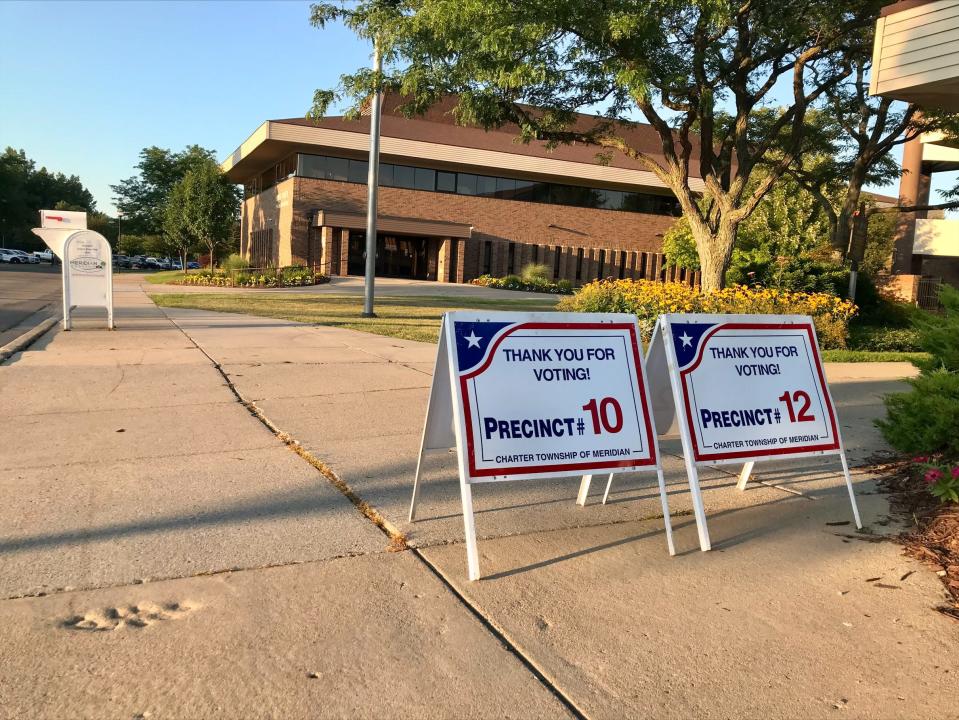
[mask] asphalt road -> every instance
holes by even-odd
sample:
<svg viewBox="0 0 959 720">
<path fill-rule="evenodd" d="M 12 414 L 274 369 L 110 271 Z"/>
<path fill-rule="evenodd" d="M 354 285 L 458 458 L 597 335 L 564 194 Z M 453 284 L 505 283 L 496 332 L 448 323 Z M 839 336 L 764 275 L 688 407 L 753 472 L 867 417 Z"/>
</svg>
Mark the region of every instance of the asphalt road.
<svg viewBox="0 0 959 720">
<path fill-rule="evenodd" d="M 18 265 L 4 264 L 0 265 L 0 346 L 14 339 L 34 325 L 57 312 L 61 297 L 61 282 L 60 267 L 42 263 L 38 265 Z"/>
</svg>

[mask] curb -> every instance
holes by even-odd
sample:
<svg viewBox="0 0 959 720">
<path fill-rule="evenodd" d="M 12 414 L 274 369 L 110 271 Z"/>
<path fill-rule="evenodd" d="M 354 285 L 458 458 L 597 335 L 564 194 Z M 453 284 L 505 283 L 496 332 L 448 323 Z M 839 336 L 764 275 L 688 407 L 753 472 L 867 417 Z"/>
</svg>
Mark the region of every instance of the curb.
<svg viewBox="0 0 959 720">
<path fill-rule="evenodd" d="M 24 350 L 28 347 L 59 322 L 59 317 L 54 316 L 44 320 L 34 327 L 0 348 L 0 362 L 4 362 L 13 355 Z"/>
</svg>

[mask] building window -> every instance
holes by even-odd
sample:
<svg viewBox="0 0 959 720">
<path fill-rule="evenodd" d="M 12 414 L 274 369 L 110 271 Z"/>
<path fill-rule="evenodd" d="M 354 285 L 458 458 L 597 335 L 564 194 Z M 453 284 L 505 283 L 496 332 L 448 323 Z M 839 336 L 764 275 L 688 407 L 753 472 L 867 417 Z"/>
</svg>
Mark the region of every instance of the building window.
<svg viewBox="0 0 959 720">
<path fill-rule="evenodd" d="M 575 276 L 575 280 L 578 281 L 582 278 L 582 272 L 584 256 L 584 251 L 582 247 L 577 250 L 577 259 Z"/>
<path fill-rule="evenodd" d="M 670 196 L 517 179 L 437 170 L 385 163 L 380 166 L 379 185 L 431 192 L 453 193 L 541 203 L 676 216 L 682 215 L 677 200 Z M 368 177 L 367 161 L 324 156 L 296 154 L 296 174 L 300 176 L 365 184 Z M 244 194 L 249 197 L 263 191 L 279 180 L 284 179 L 293 168 L 293 156 L 248 183 Z"/>
<path fill-rule="evenodd" d="M 621 251 L 620 254 L 619 275 L 619 279 L 624 279 L 626 273 L 627 255 L 627 251 Z"/>
<path fill-rule="evenodd" d="M 434 191 L 436 187 L 435 170 L 420 168 L 414 168 L 414 189 L 426 191 Z"/>
<path fill-rule="evenodd" d="M 349 182 L 358 183 L 365 183 L 368 181 L 369 165 L 367 161 L 351 160 L 349 162 L 348 174 Z"/>
<path fill-rule="evenodd" d="M 606 258 L 606 252 L 604 249 L 599 252 L 597 279 L 602 279 L 604 275 L 605 266 Z"/>
<path fill-rule="evenodd" d="M 507 275 L 515 274 L 515 260 L 516 242 L 509 242 L 508 250 L 507 267 Z"/>
<path fill-rule="evenodd" d="M 489 275 L 492 271 L 492 241 L 488 240 L 484 242 L 483 266 L 483 274 Z"/>
<path fill-rule="evenodd" d="M 439 192 L 452 193 L 456 192 L 456 173 L 448 172 L 442 172 L 438 171 L 436 174 L 436 190 Z"/>
<path fill-rule="evenodd" d="M 394 165 L 393 178 L 393 186 L 400 188 L 413 189 L 414 185 L 414 169 L 411 167 L 398 165 Z"/>
</svg>

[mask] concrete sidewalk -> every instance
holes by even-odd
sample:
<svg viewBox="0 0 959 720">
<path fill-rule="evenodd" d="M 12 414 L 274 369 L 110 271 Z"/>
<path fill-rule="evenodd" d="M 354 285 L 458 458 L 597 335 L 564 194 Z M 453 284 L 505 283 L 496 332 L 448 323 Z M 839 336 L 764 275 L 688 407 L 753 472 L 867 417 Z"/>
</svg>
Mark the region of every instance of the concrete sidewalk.
<svg viewBox="0 0 959 720">
<path fill-rule="evenodd" d="M 861 541 L 854 531 L 837 460 L 757 467 L 759 481 L 740 494 L 731 469 L 702 474 L 715 551 L 699 553 L 676 441 L 664 441 L 679 557 L 667 556 L 654 479 L 639 474 L 618 478 L 609 505 L 599 506 L 600 482 L 587 508 L 574 506 L 578 479 L 483 485 L 474 491 L 484 580 L 467 583 L 454 457 L 440 454 L 429 459 L 418 523 L 405 521 L 435 346 L 265 318 L 155 308 L 132 280 L 117 285 L 118 331 L 56 332 L 0 368 L 0 394 L 18 429 L 18 443 L 0 451 L 0 551 L 3 600 L 0 604 L 0 716 L 255 717 L 521 717 L 577 715 L 581 717 L 826 717 L 842 710 L 850 717 L 959 717 L 953 674 L 959 663 L 956 624 L 930 609 L 944 596 L 936 578 L 889 543 Z M 850 458 L 857 464 L 884 447 L 870 424 L 904 369 L 886 366 L 829 367 Z M 408 537 L 413 551 L 386 553 L 388 539 L 310 464 L 289 449 L 238 401 L 237 396 L 322 463 Z M 855 475 L 864 521 L 877 533 L 891 530 L 887 504 L 865 469 Z"/>
</svg>

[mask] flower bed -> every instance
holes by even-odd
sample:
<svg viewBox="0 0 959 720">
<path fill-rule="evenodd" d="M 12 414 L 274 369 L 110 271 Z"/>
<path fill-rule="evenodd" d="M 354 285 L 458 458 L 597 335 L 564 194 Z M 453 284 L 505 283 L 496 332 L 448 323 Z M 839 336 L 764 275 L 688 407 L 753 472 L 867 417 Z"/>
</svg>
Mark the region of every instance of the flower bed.
<svg viewBox="0 0 959 720">
<path fill-rule="evenodd" d="M 556 282 L 535 278 L 524 279 L 516 275 L 508 275 L 502 278 L 496 278 L 489 275 L 483 275 L 471 281 L 475 285 L 493 288 L 552 294 L 563 294 L 568 295 L 573 293 L 573 286 L 569 280 L 561 280 Z"/>
<path fill-rule="evenodd" d="M 315 273 L 307 268 L 294 266 L 286 268 L 260 270 L 256 269 L 217 271 L 203 270 L 185 275 L 177 280 L 170 280 L 172 284 L 199 286 L 262 288 L 273 288 L 318 285 L 330 282 L 328 276 Z"/>
<path fill-rule="evenodd" d="M 563 299 L 558 306 L 559 310 L 582 312 L 619 312 L 636 314 L 645 343 L 649 341 L 659 314 L 668 313 L 799 314 L 812 316 L 821 347 L 825 349 L 842 349 L 846 347 L 849 320 L 856 314 L 856 306 L 852 303 L 827 293 L 790 292 L 771 289 L 757 289 L 738 286 L 703 294 L 697 289 L 681 283 L 664 283 L 645 280 L 600 280 L 585 285 L 571 297 Z"/>
</svg>

